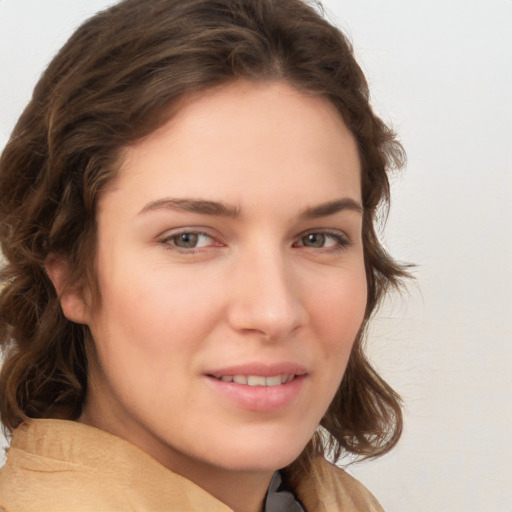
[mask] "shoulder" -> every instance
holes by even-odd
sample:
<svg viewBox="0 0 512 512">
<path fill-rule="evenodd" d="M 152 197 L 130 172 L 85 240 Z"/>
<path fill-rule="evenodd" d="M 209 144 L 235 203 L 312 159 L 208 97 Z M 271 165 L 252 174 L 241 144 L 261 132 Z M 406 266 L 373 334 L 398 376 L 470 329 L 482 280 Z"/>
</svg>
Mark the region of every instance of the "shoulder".
<svg viewBox="0 0 512 512">
<path fill-rule="evenodd" d="M 378 501 L 364 485 L 345 471 L 326 460 L 322 457 L 318 457 L 314 462 L 308 475 L 299 484 L 296 490 L 298 497 L 302 501 L 308 512 L 326 512 L 334 510 L 342 510 L 346 512 L 385 512 Z"/>
<path fill-rule="evenodd" d="M 190 481 L 170 471 L 138 448 L 124 440 L 95 428 L 64 420 L 32 420 L 14 430 L 5 466 L 0 470 L 0 512 L 4 509 L 8 512 L 124 512 L 128 510 L 197 512 L 201 511 L 228 512 L 228 507 Z"/>
</svg>

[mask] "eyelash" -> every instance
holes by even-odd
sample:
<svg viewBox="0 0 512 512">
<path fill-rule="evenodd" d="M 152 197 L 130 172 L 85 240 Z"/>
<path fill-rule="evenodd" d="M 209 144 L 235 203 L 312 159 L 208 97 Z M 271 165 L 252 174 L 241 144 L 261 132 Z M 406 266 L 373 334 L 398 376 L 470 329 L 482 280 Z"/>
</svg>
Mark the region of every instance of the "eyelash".
<svg viewBox="0 0 512 512">
<path fill-rule="evenodd" d="M 302 247 L 314 249 L 331 251 L 335 252 L 345 250 L 353 244 L 346 235 L 340 232 L 319 229 L 311 231 L 301 234 L 293 244 L 293 247 Z M 180 236 L 189 235 L 201 237 L 204 236 L 215 242 L 215 238 L 205 232 L 188 229 L 167 236 L 159 241 L 167 250 L 175 251 L 181 254 L 193 255 L 199 252 L 203 252 L 205 248 L 207 248 L 212 245 L 222 246 L 220 242 L 198 247 L 184 248 L 178 246 L 174 243 Z M 328 247 L 310 247 L 303 244 L 303 239 L 311 235 L 321 235 L 333 239 L 336 243 Z"/>
<path fill-rule="evenodd" d="M 165 237 L 160 242 L 166 249 L 170 250 L 175 251 L 181 254 L 195 254 L 202 251 L 206 248 L 212 244 L 197 247 L 185 248 L 177 246 L 174 242 L 181 236 L 187 235 L 198 236 L 198 237 L 203 236 L 207 237 L 213 241 L 215 241 L 215 238 L 204 232 L 189 229 L 178 232 Z"/>
<path fill-rule="evenodd" d="M 345 249 L 349 247 L 352 243 L 346 235 L 340 232 L 335 231 L 323 230 L 313 230 L 300 235 L 298 240 L 302 241 L 306 237 L 310 235 L 322 235 L 326 237 L 334 240 L 338 243 L 333 247 L 321 247 L 317 249 L 324 249 L 336 251 L 340 251 Z M 295 242 L 294 246 L 301 247 L 308 247 L 303 245 L 298 245 L 297 246 Z"/>
</svg>

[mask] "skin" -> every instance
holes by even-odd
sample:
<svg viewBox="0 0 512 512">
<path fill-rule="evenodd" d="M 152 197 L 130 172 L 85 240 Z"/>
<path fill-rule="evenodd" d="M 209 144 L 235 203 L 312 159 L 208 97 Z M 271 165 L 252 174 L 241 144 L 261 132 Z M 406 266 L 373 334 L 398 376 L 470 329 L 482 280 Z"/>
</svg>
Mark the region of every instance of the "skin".
<svg viewBox="0 0 512 512">
<path fill-rule="evenodd" d="M 311 438 L 340 383 L 366 307 L 366 283 L 361 235 L 362 218 L 359 161 L 355 140 L 332 105 L 323 98 L 306 95 L 281 82 L 258 83 L 237 82 L 188 98 L 167 124 L 124 152 L 120 175 L 102 196 L 99 205 L 96 267 L 102 303 L 93 309 L 83 288 L 69 289 L 62 294 L 62 309 L 69 319 L 88 325 L 93 336 L 88 397 L 80 421 L 113 433 L 135 444 L 171 470 L 190 479 L 238 512 L 260 511 L 272 473 L 296 459 Z M 281 389 L 242 405 L 223 393 L 212 373 L 238 364 L 271 372 L 287 363 L 303 369 L 290 396 L 279 406 Z M 49 272 L 57 284 L 62 270 L 57 263 Z"/>
</svg>

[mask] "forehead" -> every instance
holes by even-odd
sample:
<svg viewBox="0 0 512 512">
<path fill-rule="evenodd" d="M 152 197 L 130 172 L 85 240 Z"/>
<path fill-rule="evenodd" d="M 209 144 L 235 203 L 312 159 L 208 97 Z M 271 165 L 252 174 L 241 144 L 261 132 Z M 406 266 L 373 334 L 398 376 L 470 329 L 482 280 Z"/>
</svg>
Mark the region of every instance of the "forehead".
<svg viewBox="0 0 512 512">
<path fill-rule="evenodd" d="M 298 199 L 306 194 L 315 201 L 315 194 L 319 195 L 318 202 L 323 202 L 332 189 L 333 196 L 346 195 L 360 199 L 360 164 L 355 140 L 336 108 L 323 97 L 303 93 L 282 82 L 254 83 L 240 81 L 186 97 L 169 121 L 146 138 L 124 151 L 120 177 L 115 186 L 131 189 L 148 202 L 166 191 L 190 197 L 223 198 L 236 203 L 248 197 L 263 197 L 277 191 L 285 191 L 289 200 Z"/>
</svg>

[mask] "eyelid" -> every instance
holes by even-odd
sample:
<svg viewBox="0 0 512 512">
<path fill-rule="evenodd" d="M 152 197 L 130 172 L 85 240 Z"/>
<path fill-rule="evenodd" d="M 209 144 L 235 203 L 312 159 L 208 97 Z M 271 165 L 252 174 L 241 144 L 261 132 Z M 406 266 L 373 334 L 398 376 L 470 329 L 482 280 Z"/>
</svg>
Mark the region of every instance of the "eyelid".
<svg viewBox="0 0 512 512">
<path fill-rule="evenodd" d="M 166 230 L 163 234 L 158 237 L 157 242 L 170 250 L 174 250 L 181 253 L 188 254 L 200 251 L 212 246 L 215 247 L 219 247 L 224 244 L 219 240 L 219 236 L 213 234 L 207 229 L 203 227 L 180 227 L 175 229 Z M 184 234 L 202 235 L 211 239 L 212 243 L 205 246 L 186 248 L 180 247 L 171 243 L 172 240 Z"/>
<path fill-rule="evenodd" d="M 323 228 L 314 228 L 306 231 L 302 233 L 297 237 L 297 241 L 301 241 L 301 239 L 311 234 L 321 234 L 325 236 L 330 237 L 334 239 L 339 243 L 333 247 L 325 247 L 317 248 L 317 250 L 342 250 L 354 244 L 351 239 L 344 231 L 335 229 Z M 297 247 L 303 247 L 310 248 L 302 244 L 301 244 Z"/>
</svg>

